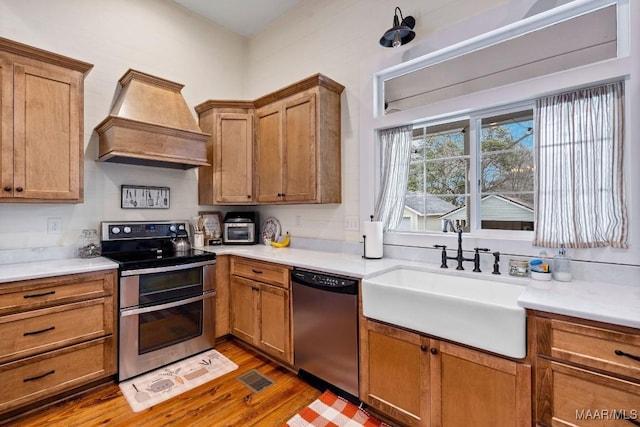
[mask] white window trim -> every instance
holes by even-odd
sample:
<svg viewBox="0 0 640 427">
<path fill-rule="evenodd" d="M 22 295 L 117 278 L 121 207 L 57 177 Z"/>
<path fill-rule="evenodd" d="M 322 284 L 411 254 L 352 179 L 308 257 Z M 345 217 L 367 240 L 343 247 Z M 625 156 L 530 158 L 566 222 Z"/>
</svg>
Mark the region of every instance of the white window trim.
<svg viewBox="0 0 640 427">
<path fill-rule="evenodd" d="M 583 13 L 612 4 L 618 4 L 618 57 L 608 60 L 448 100 L 387 115 L 380 115 L 382 102 L 379 77 L 384 75 L 385 69 L 403 75 L 403 55 L 407 54 L 406 50 L 390 53 L 383 57 L 373 58 L 361 66 L 360 117 L 360 217 L 363 222 L 373 211 L 379 181 L 376 151 L 377 147 L 377 130 L 427 121 L 434 122 L 449 117 L 470 115 L 471 111 L 492 108 L 529 101 L 538 97 L 616 80 L 624 79 L 628 93 L 638 93 L 640 89 L 640 54 L 631 52 L 629 40 L 640 38 L 640 4 L 631 4 L 629 0 L 577 0 L 562 7 L 556 8 L 543 14 L 548 26 L 555 20 L 566 19 L 579 9 Z M 624 127 L 627 138 L 625 145 L 625 158 L 627 197 L 630 219 L 640 211 L 640 184 L 640 171 L 632 166 L 632 159 L 640 156 L 640 147 L 629 142 L 640 133 L 640 122 L 628 119 Z M 635 221 L 631 221 L 629 236 L 630 250 L 622 251 L 610 248 L 580 251 L 577 255 L 578 259 L 636 265 L 640 256 L 640 228 Z M 487 237 L 476 232 L 466 236 L 465 247 L 482 246 L 508 253 L 526 255 L 537 255 L 540 249 L 532 246 L 530 238 L 516 237 L 512 234 L 503 236 Z M 385 244 L 412 247 L 429 247 L 434 244 L 454 242 L 453 236 L 397 233 L 385 233 Z M 491 37 L 482 35 L 453 45 L 457 48 L 477 49 Z M 488 13 L 475 20 L 476 28 L 490 28 L 498 22 L 498 13 Z M 640 100 L 627 95 L 625 110 L 636 116 L 640 110 Z M 431 61 L 435 61 L 439 54 L 449 55 L 452 49 L 446 47 L 425 56 Z M 519 26 L 526 27 L 532 23 L 533 17 L 508 25 L 510 31 L 515 31 Z M 496 40 L 507 35 L 503 32 L 496 30 L 487 33 Z M 430 40 L 426 39 L 416 44 L 416 50 L 428 48 Z M 421 57 L 406 62 L 415 67 Z M 460 30 L 465 34 L 464 23 L 458 24 Z M 374 192 L 370 186 L 374 182 Z"/>
<path fill-rule="evenodd" d="M 481 134 L 481 128 L 477 125 L 481 119 L 486 117 L 511 113 L 526 110 L 533 110 L 535 116 L 535 101 L 524 102 L 517 103 L 498 108 L 480 110 L 470 115 L 470 126 L 471 142 L 470 151 L 472 162 L 470 173 L 470 179 L 476 189 L 473 194 L 475 196 L 471 204 L 470 214 L 473 216 L 471 234 L 482 238 L 495 239 L 513 239 L 533 241 L 534 231 L 519 231 L 507 230 L 481 229 L 481 213 L 479 208 L 481 201 L 481 193 L 477 185 L 479 178 L 480 160 L 480 147 L 479 142 Z"/>
</svg>

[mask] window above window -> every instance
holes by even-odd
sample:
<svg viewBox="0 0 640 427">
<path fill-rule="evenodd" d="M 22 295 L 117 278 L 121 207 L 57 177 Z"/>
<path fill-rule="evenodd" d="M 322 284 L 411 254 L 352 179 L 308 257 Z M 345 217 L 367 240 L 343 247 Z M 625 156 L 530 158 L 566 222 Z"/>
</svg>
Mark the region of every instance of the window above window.
<svg viewBox="0 0 640 427">
<path fill-rule="evenodd" d="M 529 79 L 614 58 L 618 56 L 617 23 L 617 6 L 613 4 L 555 22 L 547 22 L 541 17 L 529 18 L 533 30 L 513 35 L 503 40 L 470 50 L 452 48 L 449 58 L 430 61 L 426 59 L 423 67 L 408 72 L 392 73 L 384 81 L 385 114 L 394 113 L 471 93 L 494 88 Z"/>
</svg>

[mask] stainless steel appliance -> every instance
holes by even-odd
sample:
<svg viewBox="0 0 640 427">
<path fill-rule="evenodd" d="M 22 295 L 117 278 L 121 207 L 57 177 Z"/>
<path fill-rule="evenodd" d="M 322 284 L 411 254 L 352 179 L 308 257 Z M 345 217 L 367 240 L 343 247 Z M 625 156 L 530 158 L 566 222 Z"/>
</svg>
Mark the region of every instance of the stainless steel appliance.
<svg viewBox="0 0 640 427">
<path fill-rule="evenodd" d="M 188 232 L 188 221 L 102 222 L 102 254 L 119 263 L 119 334 L 118 377 L 121 381 L 159 367 L 212 348 L 215 341 L 215 254 L 195 249 L 176 251 L 171 239 Z"/>
<path fill-rule="evenodd" d="M 294 367 L 299 370 L 300 377 L 313 380 L 319 379 L 354 396 L 358 395 L 358 279 L 335 276 L 296 268 L 291 272 L 292 288 L 294 343 Z"/>
<path fill-rule="evenodd" d="M 223 243 L 228 244 L 256 244 L 258 241 L 259 230 L 258 225 L 258 212 L 229 212 L 224 217 L 224 221 Z"/>
</svg>

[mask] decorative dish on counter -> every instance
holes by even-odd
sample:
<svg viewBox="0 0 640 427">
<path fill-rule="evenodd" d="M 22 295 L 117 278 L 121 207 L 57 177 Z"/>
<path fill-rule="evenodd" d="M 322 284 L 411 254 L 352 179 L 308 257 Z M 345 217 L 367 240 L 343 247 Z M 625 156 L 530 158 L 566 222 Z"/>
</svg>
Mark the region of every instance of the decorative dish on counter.
<svg viewBox="0 0 640 427">
<path fill-rule="evenodd" d="M 277 240 L 281 234 L 281 226 L 278 220 L 274 217 L 268 217 L 263 224 L 262 231 L 262 242 L 266 245 L 270 245 L 272 241 L 277 241 Z"/>
</svg>

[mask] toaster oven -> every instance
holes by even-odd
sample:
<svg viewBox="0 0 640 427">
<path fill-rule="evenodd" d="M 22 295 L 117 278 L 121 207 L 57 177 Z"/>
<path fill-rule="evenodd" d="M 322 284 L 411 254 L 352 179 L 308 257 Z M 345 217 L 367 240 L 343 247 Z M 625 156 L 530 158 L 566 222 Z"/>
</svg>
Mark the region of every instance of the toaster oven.
<svg viewBox="0 0 640 427">
<path fill-rule="evenodd" d="M 223 244 L 256 244 L 258 241 L 258 212 L 230 212 L 225 215 L 223 223 Z"/>
</svg>

